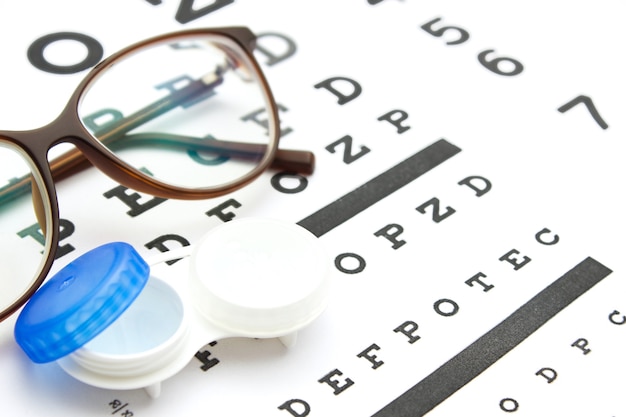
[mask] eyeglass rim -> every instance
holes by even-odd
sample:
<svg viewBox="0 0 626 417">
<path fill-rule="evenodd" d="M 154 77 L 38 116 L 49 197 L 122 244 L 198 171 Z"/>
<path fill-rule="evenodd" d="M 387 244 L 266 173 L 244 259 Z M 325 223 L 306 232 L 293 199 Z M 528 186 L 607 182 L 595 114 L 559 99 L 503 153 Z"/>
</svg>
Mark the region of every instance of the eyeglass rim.
<svg viewBox="0 0 626 417">
<path fill-rule="evenodd" d="M 166 33 L 137 42 L 114 53 L 95 66 L 81 81 L 70 98 L 63 114 L 72 113 L 72 120 L 78 121 L 80 133 L 77 137 L 66 137 L 67 141 L 77 146 L 92 164 L 116 181 L 135 190 L 163 198 L 184 199 L 200 199 L 213 198 L 232 192 L 249 184 L 268 168 L 277 154 L 280 131 L 279 124 L 278 107 L 268 82 L 253 53 L 256 42 L 256 36 L 249 28 L 242 26 L 216 28 L 198 28 Z M 207 35 L 221 37 L 233 43 L 247 60 L 247 64 L 254 70 L 256 79 L 266 99 L 269 136 L 267 150 L 255 168 L 244 175 L 230 182 L 215 186 L 200 188 L 187 188 L 163 182 L 140 171 L 119 158 L 91 134 L 82 123 L 78 114 L 78 108 L 81 99 L 89 87 L 110 65 L 140 49 L 172 39 Z"/>
<path fill-rule="evenodd" d="M 37 188 L 41 194 L 41 203 L 46 225 L 44 233 L 45 242 L 43 246 L 42 261 L 34 275 L 30 285 L 20 296 L 9 305 L 0 311 L 0 323 L 12 315 L 27 302 L 43 283 L 54 261 L 57 247 L 59 242 L 59 233 L 54 231 L 59 229 L 59 217 L 57 199 L 52 180 L 47 174 L 47 170 L 43 169 L 37 159 L 33 157 L 29 149 L 25 147 L 20 143 L 13 140 L 9 137 L 0 136 L 0 145 L 11 149 L 20 154 L 30 167 L 33 178 L 37 184 Z"/>
</svg>

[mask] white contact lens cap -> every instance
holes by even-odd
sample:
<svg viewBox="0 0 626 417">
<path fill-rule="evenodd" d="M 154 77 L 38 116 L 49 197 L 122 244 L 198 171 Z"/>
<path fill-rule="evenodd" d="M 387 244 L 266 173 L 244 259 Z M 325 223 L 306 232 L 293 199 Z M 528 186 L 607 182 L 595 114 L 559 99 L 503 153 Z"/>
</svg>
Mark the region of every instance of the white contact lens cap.
<svg viewBox="0 0 626 417">
<path fill-rule="evenodd" d="M 209 321 L 234 335 L 253 337 L 273 337 L 285 335 L 296 331 L 309 323 L 321 313 L 327 304 L 329 292 L 329 263 L 318 239 L 305 229 L 295 224 L 261 218 L 246 218 L 225 223 L 209 232 L 196 246 L 191 261 L 191 292 L 195 306 Z"/>
</svg>

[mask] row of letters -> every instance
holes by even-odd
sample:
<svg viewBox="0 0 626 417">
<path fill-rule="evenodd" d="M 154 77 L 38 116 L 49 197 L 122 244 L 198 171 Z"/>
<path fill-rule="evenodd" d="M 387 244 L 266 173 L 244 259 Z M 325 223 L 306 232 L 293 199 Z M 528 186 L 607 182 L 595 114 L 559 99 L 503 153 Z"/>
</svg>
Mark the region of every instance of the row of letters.
<svg viewBox="0 0 626 417">
<path fill-rule="evenodd" d="M 335 368 L 320 377 L 316 382 L 329 386 L 333 395 L 337 396 L 356 385 L 359 382 L 347 375 L 339 368 Z M 387 363 L 392 363 L 391 358 L 383 356 L 384 350 L 379 343 L 373 343 L 358 352 L 356 358 L 366 360 L 374 371 Z M 278 409 L 285 412 L 294 417 L 305 417 L 311 415 L 315 405 L 302 398 L 292 398 L 278 405 Z M 404 337 L 407 342 L 412 345 L 428 336 L 418 333 L 419 325 L 416 320 L 407 320 L 392 328 L 393 332 Z M 530 264 L 532 260 L 530 256 L 522 255 L 517 249 L 511 249 L 498 258 L 499 261 L 509 264 L 514 271 L 518 271 Z M 461 304 L 451 299 L 438 299 L 433 304 L 433 312 L 442 317 L 451 317 L 461 314 Z M 486 280 L 487 275 L 479 272 L 463 282 L 467 287 L 480 289 L 484 293 L 490 293 L 495 287 L 493 281 Z M 543 246 L 552 246 L 560 243 L 560 236 L 545 228 L 535 234 L 535 241 Z M 498 407 L 501 411 L 509 413 L 518 411 L 521 406 L 520 401 L 512 396 L 495 401 L 493 406 Z M 558 370 L 549 365 L 533 371 L 536 376 L 551 384 L 557 380 Z M 589 355 L 592 351 L 592 342 L 583 336 L 572 341 L 569 347 L 580 351 L 583 356 Z M 626 324 L 626 315 L 616 309 L 606 315 L 609 322 L 618 327 Z M 363 272 L 365 265 L 357 254 L 349 254 L 358 260 L 359 267 L 352 268 L 345 273 L 358 273 Z"/>
</svg>

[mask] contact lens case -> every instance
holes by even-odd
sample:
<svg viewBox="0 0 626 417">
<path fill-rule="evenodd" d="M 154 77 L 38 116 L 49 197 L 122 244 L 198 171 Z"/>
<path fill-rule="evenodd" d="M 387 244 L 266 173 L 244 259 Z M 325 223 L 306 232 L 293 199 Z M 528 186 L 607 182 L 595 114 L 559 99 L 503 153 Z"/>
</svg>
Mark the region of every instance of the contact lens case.
<svg viewBox="0 0 626 417">
<path fill-rule="evenodd" d="M 327 304 L 330 291 L 328 259 L 318 239 L 300 226 L 271 219 L 248 218 L 230 221 L 213 229 L 195 245 L 163 254 L 151 264 L 185 256 L 189 275 L 165 274 L 151 275 L 149 264 L 128 244 L 120 242 L 109 243 L 87 252 L 66 266 L 46 282 L 25 306 L 16 321 L 15 340 L 34 362 L 41 363 L 56 361 L 68 374 L 85 383 L 107 389 L 145 389 L 153 397 L 159 396 L 161 382 L 179 372 L 194 356 L 197 351 L 210 342 L 230 337 L 278 338 L 288 347 L 293 346 L 298 332 L 321 314 Z"/>
</svg>

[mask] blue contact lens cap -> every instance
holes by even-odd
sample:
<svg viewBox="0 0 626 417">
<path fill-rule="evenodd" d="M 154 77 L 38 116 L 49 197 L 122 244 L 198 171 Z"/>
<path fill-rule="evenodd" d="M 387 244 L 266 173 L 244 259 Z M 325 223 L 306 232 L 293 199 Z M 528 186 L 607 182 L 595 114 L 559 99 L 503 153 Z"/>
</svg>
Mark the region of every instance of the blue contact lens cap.
<svg viewBox="0 0 626 417">
<path fill-rule="evenodd" d="M 84 254 L 66 266 L 46 282 L 32 297 L 23 309 L 17 320 L 14 332 L 16 341 L 33 361 L 39 363 L 54 361 L 76 350 L 97 336 L 119 317 L 132 303 L 141 292 L 149 277 L 149 267 L 129 243 L 113 242 L 96 248 Z"/>
</svg>

